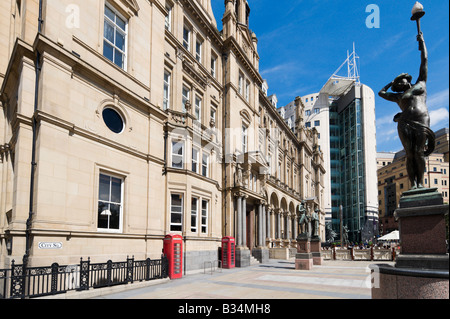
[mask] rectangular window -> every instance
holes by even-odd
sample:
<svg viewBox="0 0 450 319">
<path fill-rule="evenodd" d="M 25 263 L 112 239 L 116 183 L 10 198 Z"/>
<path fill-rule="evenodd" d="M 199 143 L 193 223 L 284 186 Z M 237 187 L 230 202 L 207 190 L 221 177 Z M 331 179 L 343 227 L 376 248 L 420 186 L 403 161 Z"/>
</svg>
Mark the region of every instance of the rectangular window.
<svg viewBox="0 0 450 319">
<path fill-rule="evenodd" d="M 182 110 L 184 114 L 186 111 L 185 105 L 186 103 L 190 98 L 190 91 L 187 87 L 183 85 L 182 92 Z"/>
<path fill-rule="evenodd" d="M 238 88 L 239 90 L 239 94 L 243 95 L 243 76 L 240 72 L 239 74 L 239 84 L 238 82 L 239 88 Z"/>
<path fill-rule="evenodd" d="M 182 231 L 182 227 L 183 207 L 183 195 L 179 194 L 171 194 L 171 208 L 170 227 L 170 231 Z"/>
<path fill-rule="evenodd" d="M 126 19 L 121 16 L 113 7 L 108 4 L 105 4 L 104 21 L 103 53 L 104 56 L 115 64 L 122 69 L 126 69 L 127 23 Z"/>
<path fill-rule="evenodd" d="M 311 126 L 311 122 L 306 122 L 305 125 L 306 128 L 310 128 Z"/>
<path fill-rule="evenodd" d="M 210 119 L 211 123 L 214 123 L 215 125 L 216 119 L 216 108 L 212 106 L 211 105 L 210 115 Z"/>
<path fill-rule="evenodd" d="M 201 122 L 201 111 L 202 99 L 201 101 L 200 97 L 196 96 L 195 101 L 195 108 L 194 112 L 196 117 L 199 122 Z"/>
<path fill-rule="evenodd" d="M 250 82 L 248 81 L 246 81 L 245 90 L 245 97 L 246 101 L 248 101 L 249 103 L 250 95 Z"/>
<path fill-rule="evenodd" d="M 194 197 L 191 200 L 191 232 L 197 232 L 197 228 L 198 210 L 198 199 Z"/>
<path fill-rule="evenodd" d="M 168 13 L 165 18 L 165 29 L 169 31 L 171 31 L 172 15 L 172 7 L 168 6 L 167 5 L 166 9 Z"/>
<path fill-rule="evenodd" d="M 310 110 L 306 110 L 305 112 L 305 116 L 310 116 L 311 115 L 311 111 Z"/>
<path fill-rule="evenodd" d="M 320 120 L 316 120 L 314 123 L 314 126 L 320 126 Z"/>
<path fill-rule="evenodd" d="M 243 125 L 242 128 L 242 153 L 246 153 L 247 151 L 247 144 L 248 140 L 247 131 L 247 126 Z"/>
<path fill-rule="evenodd" d="M 204 153 L 202 156 L 202 175 L 206 177 L 209 177 L 209 155 Z"/>
<path fill-rule="evenodd" d="M 196 173 L 200 172 L 199 171 L 198 169 L 199 161 L 199 151 L 197 149 L 193 148 L 192 149 L 192 171 Z"/>
<path fill-rule="evenodd" d="M 190 49 L 190 41 L 191 33 L 190 29 L 185 26 L 183 29 L 183 45 L 185 48 L 185 49 L 189 51 Z"/>
<path fill-rule="evenodd" d="M 183 168 L 184 144 L 183 142 L 172 142 L 172 167 L 174 168 L 178 168 L 182 169 Z"/>
<path fill-rule="evenodd" d="M 164 75 L 164 90 L 163 95 L 164 93 L 163 100 L 163 109 L 166 110 L 169 108 L 170 108 L 170 82 L 171 76 L 169 72 L 165 70 Z"/>
<path fill-rule="evenodd" d="M 314 112 L 315 114 L 319 114 L 320 112 L 320 108 L 314 108 Z"/>
<path fill-rule="evenodd" d="M 120 232 L 122 229 L 121 220 L 122 222 L 123 204 L 123 179 L 104 174 L 100 174 L 99 181 L 98 211 L 98 229 L 112 231 L 116 231 Z"/>
<path fill-rule="evenodd" d="M 208 211 L 209 201 L 207 200 L 202 200 L 202 207 L 201 226 L 201 232 L 203 233 L 207 233 L 208 215 Z"/>
<path fill-rule="evenodd" d="M 196 60 L 200 63 L 202 62 L 202 50 L 203 42 L 199 39 L 197 39 L 196 44 L 196 53 L 195 51 L 196 56 Z"/>
<path fill-rule="evenodd" d="M 216 67 L 217 57 L 213 56 L 211 58 L 211 73 L 212 77 L 216 78 Z"/>
</svg>

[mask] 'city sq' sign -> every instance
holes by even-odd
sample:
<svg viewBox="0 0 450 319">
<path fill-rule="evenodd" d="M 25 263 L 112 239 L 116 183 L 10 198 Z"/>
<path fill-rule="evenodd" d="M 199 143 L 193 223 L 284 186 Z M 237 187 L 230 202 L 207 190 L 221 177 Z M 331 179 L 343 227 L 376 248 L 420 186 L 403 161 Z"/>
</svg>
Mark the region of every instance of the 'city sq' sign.
<svg viewBox="0 0 450 319">
<path fill-rule="evenodd" d="M 40 250 L 41 249 L 62 249 L 62 245 L 63 246 L 61 242 L 39 242 L 38 246 Z"/>
</svg>

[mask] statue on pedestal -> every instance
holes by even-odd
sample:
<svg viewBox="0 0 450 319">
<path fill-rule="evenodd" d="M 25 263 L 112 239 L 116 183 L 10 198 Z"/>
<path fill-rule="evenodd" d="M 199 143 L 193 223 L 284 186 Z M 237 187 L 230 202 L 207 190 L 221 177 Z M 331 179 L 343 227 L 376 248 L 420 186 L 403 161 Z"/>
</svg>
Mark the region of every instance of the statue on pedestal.
<svg viewBox="0 0 450 319">
<path fill-rule="evenodd" d="M 319 210 L 320 209 L 316 208 L 311 217 L 312 233 L 312 237 L 319 237 L 319 224 L 320 220 L 319 219 Z"/>
<path fill-rule="evenodd" d="M 389 83 L 379 92 L 379 96 L 389 101 L 397 103 L 402 111 L 394 117 L 394 121 L 398 123 L 398 133 L 401 141 L 406 153 L 407 163 L 407 170 L 411 184 L 411 189 L 423 188 L 423 184 L 425 165 L 425 157 L 429 156 L 434 150 L 435 146 L 435 134 L 430 128 L 430 119 L 426 103 L 427 93 L 427 89 L 426 85 L 428 73 L 428 54 L 424 39 L 423 34 L 420 30 L 420 18 L 425 13 L 418 8 L 411 19 L 417 21 L 418 31 L 417 39 L 421 53 L 421 60 L 420 73 L 416 83 L 411 84 L 412 76 L 406 73 L 402 73 Z M 395 93 L 387 92 L 389 88 Z"/>
<path fill-rule="evenodd" d="M 299 222 L 300 230 L 299 237 L 301 237 L 310 238 L 311 230 L 311 226 L 310 221 L 311 223 L 311 217 L 307 215 L 306 209 L 304 205 L 305 203 L 306 202 L 302 201 L 299 207 L 299 213 L 300 217 Z"/>
</svg>

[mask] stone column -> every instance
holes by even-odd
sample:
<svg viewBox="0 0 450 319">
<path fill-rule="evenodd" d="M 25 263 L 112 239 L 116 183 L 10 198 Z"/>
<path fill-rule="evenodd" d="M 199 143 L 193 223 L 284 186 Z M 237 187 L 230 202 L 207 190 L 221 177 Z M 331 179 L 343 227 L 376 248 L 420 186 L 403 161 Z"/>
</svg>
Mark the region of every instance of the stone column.
<svg viewBox="0 0 450 319">
<path fill-rule="evenodd" d="M 236 220 L 237 222 L 236 237 L 236 242 L 237 246 L 242 246 L 242 197 L 238 193 L 236 197 L 237 213 Z"/>
<path fill-rule="evenodd" d="M 277 216 L 277 227 L 278 231 L 277 238 L 280 239 L 281 239 L 281 214 L 282 214 L 281 210 L 279 210 Z"/>
<path fill-rule="evenodd" d="M 263 204 L 262 211 L 262 242 L 264 247 L 266 247 L 266 220 L 267 222 L 266 215 L 266 206 L 267 205 Z"/>
<path fill-rule="evenodd" d="M 241 228 L 242 234 L 242 246 L 246 246 L 247 244 L 247 238 L 246 215 L 246 200 L 247 196 L 243 196 L 242 199 L 242 216 L 241 214 L 242 220 L 242 230 Z"/>
<path fill-rule="evenodd" d="M 262 206 L 264 206 L 260 203 L 258 206 L 258 241 L 257 246 L 263 246 L 263 238 L 262 234 L 263 224 L 263 219 Z"/>
<path fill-rule="evenodd" d="M 294 226 L 294 232 L 293 236 L 295 240 L 296 239 L 298 235 L 298 217 L 299 216 L 295 215 L 293 220 Z"/>
<path fill-rule="evenodd" d="M 236 267 L 246 267 L 250 265 L 250 252 L 248 248 L 247 250 L 246 243 L 246 196 L 242 193 L 236 193 L 235 195 L 237 198 L 236 202 L 237 208 L 237 226 L 236 235 L 238 240 L 236 242 L 237 245 L 236 250 Z"/>
<path fill-rule="evenodd" d="M 264 230 L 266 216 L 265 218 L 265 202 L 261 201 L 258 206 L 258 219 L 257 224 L 258 230 L 257 243 L 257 247 L 252 250 L 253 255 L 258 261 L 263 263 L 268 262 L 269 258 L 269 251 L 265 246 L 265 228 Z"/>
</svg>

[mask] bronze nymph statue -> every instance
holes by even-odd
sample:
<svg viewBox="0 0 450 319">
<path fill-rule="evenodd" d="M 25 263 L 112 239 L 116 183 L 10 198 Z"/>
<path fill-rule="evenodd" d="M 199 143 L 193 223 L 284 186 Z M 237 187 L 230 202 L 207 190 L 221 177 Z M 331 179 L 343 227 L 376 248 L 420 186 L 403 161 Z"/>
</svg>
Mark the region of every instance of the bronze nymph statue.
<svg viewBox="0 0 450 319">
<path fill-rule="evenodd" d="M 427 90 L 426 86 L 428 69 L 428 56 L 423 34 L 420 30 L 417 39 L 421 53 L 421 60 L 420 73 L 416 83 L 411 84 L 412 76 L 405 73 L 401 74 L 388 84 L 379 92 L 379 96 L 387 100 L 397 103 L 402 111 L 394 117 L 394 121 L 398 123 L 398 133 L 401 141 L 406 153 L 407 163 L 407 170 L 412 189 L 422 188 L 425 168 L 425 157 L 430 155 L 434 151 L 435 145 L 435 134 L 430 128 L 430 118 L 426 104 Z M 394 93 L 386 92 L 390 88 Z"/>
</svg>

